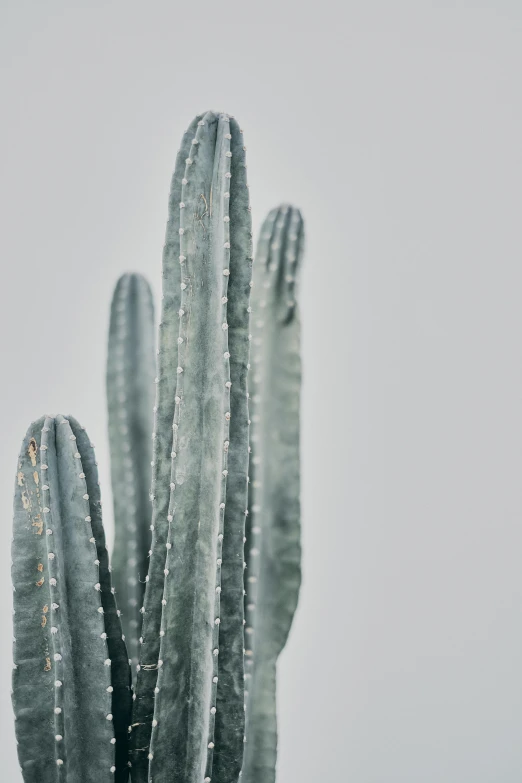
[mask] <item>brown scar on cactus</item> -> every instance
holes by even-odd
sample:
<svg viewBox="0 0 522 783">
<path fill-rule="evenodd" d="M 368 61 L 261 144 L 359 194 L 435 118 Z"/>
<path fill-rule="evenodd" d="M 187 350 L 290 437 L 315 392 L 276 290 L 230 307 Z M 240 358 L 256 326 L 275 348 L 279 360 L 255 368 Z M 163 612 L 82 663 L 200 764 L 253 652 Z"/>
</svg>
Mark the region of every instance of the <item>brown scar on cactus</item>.
<svg viewBox="0 0 522 783">
<path fill-rule="evenodd" d="M 28 450 L 28 453 L 30 457 L 32 466 L 36 468 L 37 462 L 36 457 L 38 449 L 36 441 L 34 437 L 30 439 Z"/>
<path fill-rule="evenodd" d="M 37 528 L 36 533 L 38 535 L 42 535 L 43 531 L 43 521 L 41 518 L 39 512 L 32 524 L 32 526 Z M 24 503 L 24 507 L 25 509 L 25 505 Z"/>
<path fill-rule="evenodd" d="M 39 476 L 37 471 L 36 470 L 33 474 L 33 478 L 36 485 L 38 488 L 39 482 Z"/>
<path fill-rule="evenodd" d="M 46 664 L 44 668 L 44 671 L 47 672 L 51 670 L 51 661 L 50 657 L 46 657 Z"/>
<path fill-rule="evenodd" d="M 17 478 L 18 486 L 24 486 L 24 475 L 22 471 L 19 471 L 17 475 Z"/>
<path fill-rule="evenodd" d="M 21 495 L 22 503 L 25 510 L 29 510 L 30 506 L 30 501 L 25 492 L 24 490 Z"/>
</svg>

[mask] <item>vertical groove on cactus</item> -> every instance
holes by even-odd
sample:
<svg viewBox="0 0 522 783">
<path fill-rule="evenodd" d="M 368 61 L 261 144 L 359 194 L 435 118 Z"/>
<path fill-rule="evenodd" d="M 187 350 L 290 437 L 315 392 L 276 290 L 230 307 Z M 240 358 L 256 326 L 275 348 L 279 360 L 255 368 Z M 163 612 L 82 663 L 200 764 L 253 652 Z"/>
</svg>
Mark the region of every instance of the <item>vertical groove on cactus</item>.
<svg viewBox="0 0 522 783">
<path fill-rule="evenodd" d="M 72 780 L 84 783 L 127 780 L 126 741 L 121 728 L 128 716 L 130 703 L 130 673 L 110 585 L 108 562 L 101 525 L 99 502 L 82 463 L 81 447 L 87 464 L 94 460 L 90 443 L 81 436 L 81 446 L 69 420 L 59 417 L 42 419 L 32 425 L 24 440 L 19 460 L 15 494 L 12 557 L 14 597 L 15 662 L 13 674 L 13 700 L 19 756 L 25 783 L 52 783 Z"/>
<path fill-rule="evenodd" d="M 242 783 L 274 783 L 277 755 L 276 690 L 276 667 L 277 659 L 286 642 L 297 603 L 301 578 L 300 559 L 299 418 L 301 372 L 300 361 L 300 325 L 296 299 L 296 278 L 303 249 L 304 234 L 302 216 L 297 208 L 282 206 L 269 214 L 262 227 L 254 267 L 252 371 L 248 379 L 251 391 L 252 443 L 246 549 L 247 571 L 245 609 L 246 620 L 245 679 L 247 718 L 246 739 Z"/>
<path fill-rule="evenodd" d="M 238 126 L 225 115 L 209 113 L 196 119 L 183 139 L 173 178 L 164 262 L 164 295 L 162 316 L 155 442 L 158 455 L 153 477 L 153 544 L 144 608 L 143 641 L 133 722 L 133 780 L 160 783 L 197 783 L 220 780 L 219 764 L 228 783 L 233 783 L 240 772 L 229 774 L 241 758 L 244 716 L 242 686 L 221 695 L 220 671 L 230 683 L 242 682 L 242 661 L 236 650 L 243 648 L 242 592 L 237 589 L 238 573 L 242 581 L 247 459 L 247 412 L 236 406 L 245 423 L 233 427 L 231 389 L 235 383 L 246 404 L 246 373 L 240 371 L 247 359 L 249 282 L 251 272 L 250 217 L 244 172 L 236 180 L 231 171 L 233 152 L 241 142 Z M 226 511 L 226 488 L 231 485 L 237 506 L 243 483 L 241 512 Z M 219 737 L 223 744 L 223 757 L 216 752 L 216 768 L 213 772 L 213 752 Z M 232 367 L 230 326 L 238 354 Z M 237 543 L 232 554 L 224 545 L 228 536 Z M 217 709 L 224 711 L 220 731 L 216 723 Z M 173 272 L 173 251 L 177 253 L 178 272 Z M 164 459 L 170 454 L 171 469 L 168 476 Z M 234 451 L 234 476 L 229 476 L 232 466 L 229 452 Z M 224 586 L 232 588 L 225 602 Z"/>
<path fill-rule="evenodd" d="M 115 529 L 115 538 L 112 556 L 113 580 L 122 616 L 121 620 L 130 659 L 135 668 L 139 658 L 140 610 L 142 606 L 148 566 L 148 554 L 150 547 L 150 488 L 152 449 L 151 434 L 153 418 L 155 361 L 154 348 L 154 313 L 152 293 L 146 280 L 139 274 L 125 274 L 118 280 L 112 301 L 107 366 L 107 396 Z"/>
</svg>

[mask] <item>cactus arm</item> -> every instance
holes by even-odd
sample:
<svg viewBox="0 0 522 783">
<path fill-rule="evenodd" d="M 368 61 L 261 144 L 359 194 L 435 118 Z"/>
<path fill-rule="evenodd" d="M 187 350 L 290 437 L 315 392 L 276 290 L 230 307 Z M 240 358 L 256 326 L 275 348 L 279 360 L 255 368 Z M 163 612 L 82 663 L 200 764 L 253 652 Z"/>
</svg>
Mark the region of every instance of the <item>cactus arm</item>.
<svg viewBox="0 0 522 783">
<path fill-rule="evenodd" d="M 99 580 L 101 587 L 101 598 L 108 652 L 108 657 L 111 661 L 111 711 L 113 718 L 115 745 L 115 783 L 126 783 L 129 774 L 128 761 L 128 728 L 131 717 L 132 699 L 130 666 L 117 603 L 111 583 L 111 576 L 102 520 L 102 508 L 97 465 L 94 449 L 85 430 L 73 417 L 69 416 L 69 423 L 76 440 L 78 451 L 82 456 L 82 463 L 90 506 L 91 525 L 99 563 Z"/>
<path fill-rule="evenodd" d="M 53 781 L 83 783 L 108 782 L 116 779 L 115 742 L 111 701 L 111 669 L 106 638 L 107 634 L 102 595 L 102 572 L 91 524 L 93 513 L 89 489 L 75 436 L 68 421 L 62 417 L 46 417 L 43 428 L 34 424 L 26 437 L 20 458 L 15 503 L 13 554 L 13 581 L 19 588 L 15 596 L 15 638 L 21 624 L 38 624 L 43 632 L 33 647 L 29 647 L 27 635 L 19 634 L 15 646 L 16 664 L 13 693 L 21 765 L 26 783 Z M 28 694 L 41 712 L 39 725 L 32 725 L 31 736 L 27 735 Z M 22 550 L 27 544 L 30 564 L 41 575 L 38 584 L 20 568 Z M 34 747 L 40 748 L 43 739 L 46 743 L 52 726 L 51 744 L 43 758 L 34 758 Z M 26 667 L 27 653 L 37 648 L 36 669 Z M 29 602 L 33 585 L 36 590 L 46 589 L 45 602 L 41 607 L 44 592 Z M 123 768 L 117 779 L 123 783 L 128 777 L 128 768 Z M 30 507 L 26 510 L 23 492 L 29 488 Z M 34 759 L 24 758 L 29 746 Z M 19 506 L 30 514 L 24 519 Z M 36 545 L 29 535 L 40 537 Z"/>
<path fill-rule="evenodd" d="M 215 783 L 226 783 L 237 780 L 241 769 L 244 745 L 244 631 L 243 627 L 244 557 L 245 520 L 247 505 L 248 462 L 244 455 L 248 452 L 249 429 L 247 383 L 250 344 L 249 325 L 249 306 L 252 271 L 252 249 L 250 211 L 246 171 L 245 152 L 242 134 L 235 120 L 231 119 L 231 170 L 233 186 L 230 191 L 229 208 L 231 252 L 231 273 L 229 281 L 227 312 L 231 386 L 231 415 L 229 435 L 228 468 L 225 515 L 225 535 L 223 543 L 221 582 L 219 681 L 217 691 L 217 712 L 215 718 L 215 745 L 211 780 Z"/>
<path fill-rule="evenodd" d="M 113 580 L 122 614 L 121 620 L 130 659 L 135 667 L 139 658 L 138 640 L 141 624 L 141 609 L 148 566 L 148 552 L 150 548 L 150 490 L 152 449 L 151 436 L 153 420 L 153 403 L 155 366 L 154 345 L 154 310 L 151 290 L 145 279 L 138 274 L 125 274 L 118 281 L 114 294 L 111 309 L 107 370 L 107 396 L 115 529 L 115 538 L 112 557 Z"/>
<path fill-rule="evenodd" d="M 24 439 L 18 461 L 15 489 L 12 549 L 12 572 L 14 611 L 13 671 L 12 694 L 19 761 L 25 783 L 54 783 L 60 780 L 60 770 L 55 760 L 60 757 L 55 740 L 53 717 L 55 693 L 53 667 L 53 641 L 51 635 L 51 598 L 48 571 L 46 529 L 44 518 L 40 474 L 38 463 L 42 428 L 46 419 L 42 418 L 31 425 Z"/>
<path fill-rule="evenodd" d="M 262 228 L 254 269 L 254 286 L 252 401 L 252 459 L 247 542 L 248 576 L 247 580 L 246 617 L 247 736 L 242 782 L 247 783 L 274 783 L 277 752 L 276 697 L 276 661 L 286 642 L 297 603 L 300 583 L 299 416 L 301 372 L 300 361 L 300 325 L 295 293 L 298 268 L 303 249 L 303 222 L 298 209 L 282 207 L 270 213 Z"/>
<path fill-rule="evenodd" d="M 179 326 L 179 311 L 181 304 L 181 289 L 179 216 L 182 186 L 187 159 L 200 116 L 193 121 L 184 136 L 177 157 L 169 195 L 169 217 L 163 254 L 163 292 L 161 320 L 159 325 L 158 370 L 156 381 L 156 394 L 153 449 L 152 490 L 152 540 L 145 599 L 142 609 L 142 640 L 140 658 L 143 664 L 137 674 L 131 741 L 132 773 L 133 783 L 148 783 L 148 758 L 158 672 L 157 663 L 159 658 L 161 617 L 167 542 L 171 476 L 171 453 L 173 449 L 173 423 L 175 414 L 176 376 L 174 369 L 177 365 Z"/>
</svg>

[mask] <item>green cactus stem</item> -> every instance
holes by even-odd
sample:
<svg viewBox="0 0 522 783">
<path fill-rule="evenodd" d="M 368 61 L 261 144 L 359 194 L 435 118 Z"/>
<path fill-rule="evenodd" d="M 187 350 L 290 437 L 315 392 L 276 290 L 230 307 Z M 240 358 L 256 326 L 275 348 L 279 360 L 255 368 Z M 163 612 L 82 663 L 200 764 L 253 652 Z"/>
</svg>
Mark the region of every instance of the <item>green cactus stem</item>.
<svg viewBox="0 0 522 783">
<path fill-rule="evenodd" d="M 296 296 L 296 280 L 304 244 L 303 222 L 299 209 L 283 205 L 270 213 L 263 224 L 254 265 L 252 370 L 248 379 L 251 393 L 252 443 L 246 549 L 247 570 L 245 612 L 247 623 L 245 629 L 246 646 L 245 663 L 247 720 L 245 754 L 241 783 L 274 783 L 277 749 L 276 695 L 276 666 L 278 657 L 287 640 L 297 603 L 301 579 L 299 445 L 299 417 L 301 374 L 300 351 L 300 322 Z"/>
<path fill-rule="evenodd" d="M 118 280 L 112 300 L 106 378 L 107 386 L 108 416 L 115 531 L 115 538 L 111 561 L 113 582 L 115 586 L 128 653 L 135 670 L 139 657 L 139 639 L 141 624 L 141 617 L 151 538 L 150 527 L 151 506 L 149 497 L 151 473 L 155 362 L 154 308 L 151 289 L 144 277 L 137 274 L 125 274 Z"/>
<path fill-rule="evenodd" d="M 42 418 L 28 429 L 19 458 L 15 492 L 12 552 L 12 577 L 14 593 L 14 638 L 13 702 L 19 758 L 25 783 L 124 783 L 128 780 L 127 731 L 131 702 L 130 671 L 111 582 L 101 516 L 101 507 L 94 451 L 85 432 L 73 418 Z"/>
<path fill-rule="evenodd" d="M 246 380 L 249 348 L 249 303 L 251 272 L 251 223 L 242 134 L 235 119 L 209 112 L 196 118 L 183 138 L 172 181 L 163 268 L 163 307 L 160 328 L 156 415 L 154 430 L 152 550 L 143 610 L 142 643 L 133 718 L 132 745 L 133 783 L 236 783 L 242 762 L 244 727 L 243 644 L 243 601 L 244 537 L 247 496 L 248 424 Z"/>
</svg>

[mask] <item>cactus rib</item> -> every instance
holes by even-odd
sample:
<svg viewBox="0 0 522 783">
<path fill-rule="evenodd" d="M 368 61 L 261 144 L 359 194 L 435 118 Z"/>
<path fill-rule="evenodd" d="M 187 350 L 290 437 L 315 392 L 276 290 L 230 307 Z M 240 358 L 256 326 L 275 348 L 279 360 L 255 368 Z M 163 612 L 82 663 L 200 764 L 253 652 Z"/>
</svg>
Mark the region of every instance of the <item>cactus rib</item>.
<svg viewBox="0 0 522 783">
<path fill-rule="evenodd" d="M 248 497 L 248 469 L 249 423 L 247 383 L 250 347 L 249 319 L 249 306 L 252 276 L 252 243 L 250 225 L 250 210 L 243 136 L 232 118 L 230 143 L 232 184 L 229 201 L 231 268 L 227 296 L 228 347 L 231 379 L 228 466 L 224 526 L 226 534 L 223 543 L 221 582 L 219 679 L 217 693 L 212 781 L 216 783 L 229 783 L 238 779 L 241 770 L 244 745 L 244 565 L 244 542 Z"/>
</svg>

